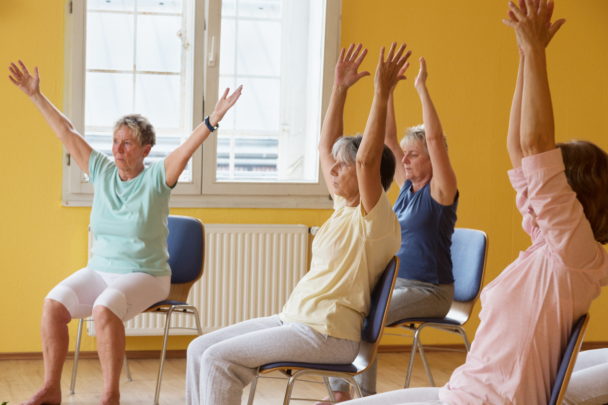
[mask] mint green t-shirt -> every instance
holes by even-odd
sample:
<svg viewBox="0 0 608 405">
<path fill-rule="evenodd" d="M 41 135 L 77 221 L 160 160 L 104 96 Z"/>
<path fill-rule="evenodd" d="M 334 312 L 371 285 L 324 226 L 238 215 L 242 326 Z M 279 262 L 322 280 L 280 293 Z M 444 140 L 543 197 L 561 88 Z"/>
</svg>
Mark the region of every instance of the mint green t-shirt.
<svg viewBox="0 0 608 405">
<path fill-rule="evenodd" d="M 146 168 L 134 179 L 127 181 L 122 181 L 119 176 L 118 169 L 112 161 L 102 153 L 93 150 L 89 159 L 90 182 L 94 187 L 94 199 L 90 219 L 91 229 L 94 235 L 92 254 L 87 267 L 99 271 L 124 274 L 135 272 L 141 272 L 156 276 L 172 275 L 168 260 L 169 256 L 167 247 L 169 203 L 172 188 L 166 185 L 165 176 L 164 160 L 156 162 Z"/>
</svg>

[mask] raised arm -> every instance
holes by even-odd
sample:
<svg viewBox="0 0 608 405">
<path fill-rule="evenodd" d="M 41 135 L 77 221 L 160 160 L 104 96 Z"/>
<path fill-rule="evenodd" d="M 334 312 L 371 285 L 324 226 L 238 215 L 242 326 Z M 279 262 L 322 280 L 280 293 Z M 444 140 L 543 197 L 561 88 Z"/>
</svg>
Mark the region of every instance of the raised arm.
<svg viewBox="0 0 608 405">
<path fill-rule="evenodd" d="M 189 160 L 201 144 L 207 139 L 211 132 L 204 121 L 197 127 L 186 141 L 172 152 L 165 160 L 165 168 L 166 184 L 171 187 L 177 182 Z M 217 126 L 227 112 L 236 102 L 241 95 L 242 87 L 241 85 L 233 94 L 228 97 L 229 89 L 227 89 L 216 105 L 215 109 L 209 118 L 209 122 L 213 127 Z"/>
<path fill-rule="evenodd" d="M 391 91 L 388 102 L 385 133 L 384 142 L 394 154 L 396 161 L 396 165 L 394 179 L 400 189 L 406 181 L 406 176 L 404 167 L 401 162 L 404 156 L 403 150 L 402 150 L 397 137 L 397 130 L 394 103 L 394 91 Z M 408 62 L 405 66 L 409 66 Z"/>
<path fill-rule="evenodd" d="M 357 152 L 356 166 L 359 190 L 363 207 L 368 214 L 374 208 L 382 193 L 382 187 L 380 173 L 380 168 L 384 143 L 388 104 L 388 100 L 392 89 L 399 80 L 405 79 L 406 62 L 411 52 L 404 53 L 406 45 L 404 43 L 395 53 L 396 43 L 392 43 L 386 62 L 384 58 L 385 48 L 381 49 L 380 58 L 374 79 L 375 89 L 373 102 L 361 144 Z"/>
<path fill-rule="evenodd" d="M 342 48 L 335 70 L 335 78 L 329 105 L 324 121 L 318 147 L 323 175 L 328 189 L 333 199 L 334 196 L 334 190 L 332 178 L 330 171 L 335 162 L 331 154 L 332 148 L 337 139 L 343 135 L 343 116 L 347 93 L 347 90 L 363 77 L 368 76 L 369 72 L 365 71 L 357 73 L 359 67 L 367 53 L 367 49 L 361 50 L 363 45 L 359 44 L 355 49 L 354 44 L 351 44 L 347 52 Z"/>
<path fill-rule="evenodd" d="M 507 147 L 513 167 L 517 168 L 521 166 L 521 160 L 524 156 L 521 145 L 521 132 L 520 134 L 522 111 L 522 102 L 524 85 L 525 65 L 525 53 L 520 44 L 518 36 L 518 47 L 520 58 L 517 81 L 511 109 L 507 142 Z M 551 39 L 557 30 L 566 20 L 558 20 L 552 29 L 551 20 L 554 8 L 554 2 L 549 2 L 546 9 L 545 24 L 546 28 L 552 32 L 544 42 L 544 47 L 548 46 Z M 526 3 L 526 0 L 519 0 L 520 11 L 527 16 L 528 11 Z M 509 12 L 510 22 L 515 23 L 520 22 L 514 13 L 511 9 Z"/>
<path fill-rule="evenodd" d="M 434 200 L 443 205 L 449 205 L 453 204 L 457 190 L 457 182 L 455 174 L 451 165 L 447 149 L 445 145 L 443 130 L 436 110 L 432 101 L 426 84 L 427 76 L 428 76 L 425 58 L 420 58 L 420 70 L 415 82 L 415 86 L 419 94 L 422 104 L 427 146 L 433 171 L 430 187 L 431 187 L 431 195 Z"/>
<path fill-rule="evenodd" d="M 49 126 L 66 148 L 68 152 L 84 173 L 89 174 L 89 169 L 88 165 L 90 155 L 93 149 L 77 131 L 67 117 L 60 112 L 41 92 L 40 87 L 40 77 L 36 66 L 34 70 L 34 76 L 31 75 L 23 62 L 19 61 L 20 69 L 13 62 L 9 68 L 10 73 L 9 79 L 27 95 L 42 115 Z"/>
</svg>

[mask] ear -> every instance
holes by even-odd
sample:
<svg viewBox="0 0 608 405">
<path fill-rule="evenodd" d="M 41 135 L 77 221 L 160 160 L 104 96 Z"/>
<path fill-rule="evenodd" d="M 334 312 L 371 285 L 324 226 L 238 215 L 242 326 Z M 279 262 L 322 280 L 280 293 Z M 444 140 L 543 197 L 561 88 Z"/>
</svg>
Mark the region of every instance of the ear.
<svg viewBox="0 0 608 405">
<path fill-rule="evenodd" d="M 145 146 L 143 152 L 144 158 L 148 156 L 151 150 L 152 147 L 153 146 L 149 144 Z"/>
</svg>

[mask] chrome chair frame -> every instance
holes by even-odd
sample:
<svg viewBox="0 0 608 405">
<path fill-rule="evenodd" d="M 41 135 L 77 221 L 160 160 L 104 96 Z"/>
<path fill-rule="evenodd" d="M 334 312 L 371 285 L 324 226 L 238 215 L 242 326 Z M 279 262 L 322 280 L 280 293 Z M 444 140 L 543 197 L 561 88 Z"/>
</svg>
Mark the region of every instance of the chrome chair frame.
<svg viewBox="0 0 608 405">
<path fill-rule="evenodd" d="M 397 334 L 386 334 L 393 336 L 409 337 L 414 339 L 412 345 L 406 378 L 404 388 L 408 388 L 410 383 L 413 370 L 416 351 L 419 351 L 431 388 L 436 386 L 425 354 L 424 349 L 435 349 L 431 346 L 423 346 L 420 337 L 422 330 L 428 327 L 459 335 L 463 338 L 464 345 L 466 350 L 450 349 L 441 348 L 441 350 L 455 351 L 468 353 L 470 350 L 470 343 L 467 334 L 463 327 L 470 317 L 474 306 L 480 296 L 485 276 L 489 243 L 487 235 L 484 231 L 474 230 L 482 233 L 485 238 L 485 247 L 483 267 L 478 290 L 476 295 L 471 301 L 453 301 L 450 310 L 444 319 L 451 321 L 453 323 L 441 323 L 429 321 L 411 321 L 400 324 L 389 325 L 389 327 L 398 327 L 414 333 L 413 335 Z"/>
<path fill-rule="evenodd" d="M 310 401 L 316 402 L 321 400 L 314 399 L 298 398 L 291 398 L 295 383 L 300 378 L 309 375 L 321 376 L 328 393 L 330 400 L 325 402 L 336 403 L 329 381 L 328 377 L 334 377 L 343 379 L 351 385 L 351 393 L 356 393 L 359 398 L 363 398 L 361 389 L 354 377 L 366 371 L 371 365 L 377 353 L 378 348 L 384 329 L 392 295 L 396 281 L 399 267 L 399 258 L 395 256 L 387 266 L 386 271 L 391 264 L 392 260 L 395 260 L 395 268 L 391 285 L 380 328 L 380 332 L 375 342 L 372 343 L 362 340 L 360 346 L 358 355 L 352 364 L 358 370 L 355 372 L 342 372 L 300 367 L 279 367 L 267 369 L 258 368 L 250 389 L 248 405 L 253 405 L 257 384 L 259 378 L 283 378 L 277 377 L 270 377 L 262 375 L 276 371 L 281 372 L 288 380 L 284 401 L 284 405 L 289 405 L 291 400 Z M 304 380 L 301 382 L 321 383 L 317 381 Z"/>
<path fill-rule="evenodd" d="M 162 301 L 143 311 L 143 313 L 166 313 L 164 338 L 161 355 L 154 400 L 153 405 L 158 405 L 163 374 L 167 343 L 170 329 L 177 329 L 196 330 L 199 336 L 203 334 L 200 322 L 200 317 L 197 309 L 193 306 L 186 304 L 187 296 L 192 285 L 202 277 L 204 269 L 205 257 L 205 250 L 204 241 L 205 233 L 204 224 L 199 219 L 190 217 L 185 217 L 193 219 L 199 222 L 202 230 L 203 240 L 201 269 L 197 278 L 189 282 L 178 284 L 171 284 L 171 289 L 167 300 Z M 93 318 L 90 317 L 79 320 L 79 324 L 77 338 L 71 384 L 69 393 L 74 395 L 82 331 L 84 322 L 93 322 Z M 171 327 L 171 314 L 193 315 L 196 322 L 196 328 Z M 127 377 L 127 381 L 132 381 L 127 355 L 125 350 L 124 363 L 125 370 Z M 167 301 L 180 302 L 175 304 L 166 303 Z M 183 217 L 179 216 L 171 215 L 170 217 Z"/>
</svg>

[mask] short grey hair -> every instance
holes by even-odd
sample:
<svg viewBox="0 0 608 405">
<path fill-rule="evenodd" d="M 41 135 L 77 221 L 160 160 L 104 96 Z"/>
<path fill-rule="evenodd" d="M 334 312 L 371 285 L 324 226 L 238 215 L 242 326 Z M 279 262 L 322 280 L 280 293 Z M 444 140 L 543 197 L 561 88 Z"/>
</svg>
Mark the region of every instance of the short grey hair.
<svg viewBox="0 0 608 405">
<path fill-rule="evenodd" d="M 340 162 L 344 162 L 348 164 L 355 164 L 357 152 L 363 139 L 363 135 L 359 134 L 353 136 L 342 136 L 333 144 L 331 154 L 334 159 Z M 396 166 L 396 160 L 394 155 L 388 146 L 384 145 L 381 161 L 380 173 L 382 185 L 385 191 L 388 191 L 393 180 Z"/>
<path fill-rule="evenodd" d="M 113 132 L 117 131 L 121 128 L 126 126 L 132 130 L 135 137 L 141 146 L 149 145 L 154 146 L 156 143 L 156 136 L 154 128 L 147 118 L 144 117 L 140 114 L 131 114 L 123 116 L 116 121 Z"/>
<path fill-rule="evenodd" d="M 428 149 L 426 140 L 425 127 L 423 123 L 421 125 L 410 127 L 406 129 L 406 133 L 400 144 L 402 150 L 404 150 L 407 145 L 410 145 L 418 141 L 421 142 L 426 153 L 428 156 Z M 447 139 L 444 133 L 443 137 L 446 150 L 448 150 Z"/>
</svg>

